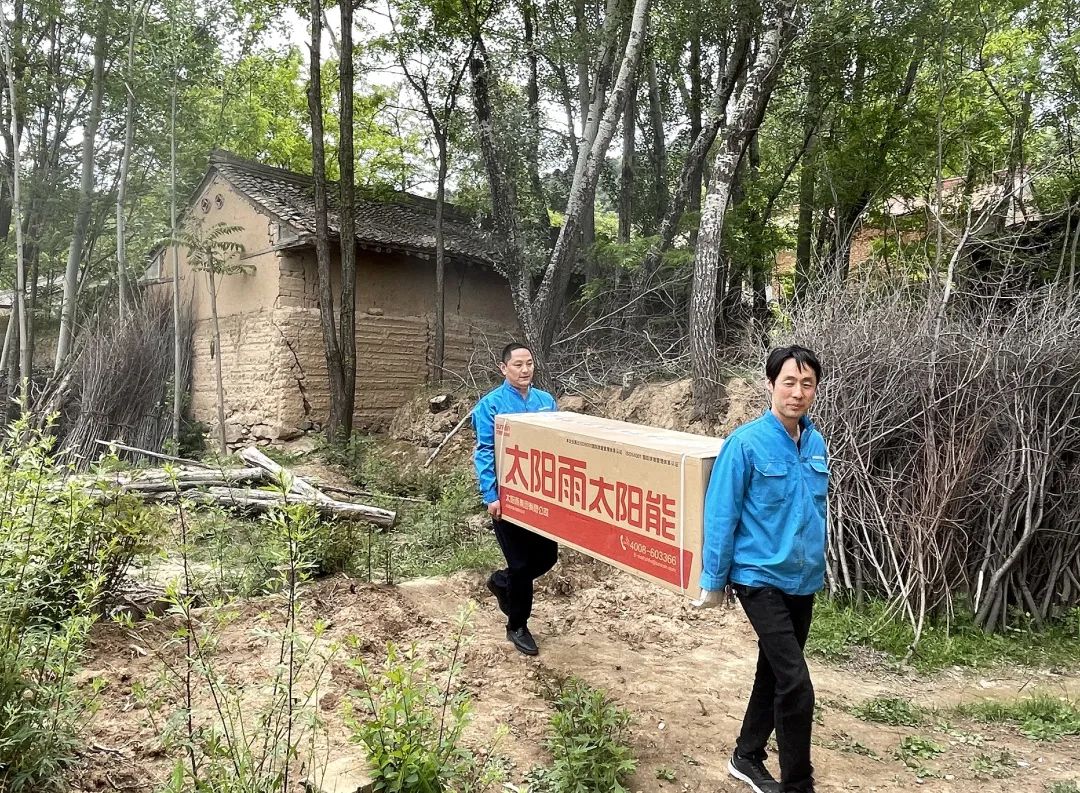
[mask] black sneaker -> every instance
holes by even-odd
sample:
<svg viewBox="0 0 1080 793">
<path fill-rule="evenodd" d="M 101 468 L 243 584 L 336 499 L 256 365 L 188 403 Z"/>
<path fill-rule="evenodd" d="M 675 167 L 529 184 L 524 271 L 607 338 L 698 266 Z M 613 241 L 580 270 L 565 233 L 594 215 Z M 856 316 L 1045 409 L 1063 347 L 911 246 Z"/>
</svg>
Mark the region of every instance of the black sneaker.
<svg viewBox="0 0 1080 793">
<path fill-rule="evenodd" d="M 527 626 L 524 626 L 516 630 L 512 630 L 508 627 L 506 633 L 507 639 L 512 642 L 520 653 L 530 656 L 537 656 L 539 651 L 538 647 Z"/>
<path fill-rule="evenodd" d="M 492 574 L 487 581 L 487 588 L 495 597 L 498 603 L 500 609 L 505 615 L 509 615 L 508 591 L 505 586 L 501 586 L 496 583 L 494 574 Z"/>
<path fill-rule="evenodd" d="M 741 756 L 734 752 L 728 764 L 728 770 L 730 775 L 746 783 L 757 793 L 780 793 L 780 786 L 762 761 L 749 759 Z"/>
</svg>

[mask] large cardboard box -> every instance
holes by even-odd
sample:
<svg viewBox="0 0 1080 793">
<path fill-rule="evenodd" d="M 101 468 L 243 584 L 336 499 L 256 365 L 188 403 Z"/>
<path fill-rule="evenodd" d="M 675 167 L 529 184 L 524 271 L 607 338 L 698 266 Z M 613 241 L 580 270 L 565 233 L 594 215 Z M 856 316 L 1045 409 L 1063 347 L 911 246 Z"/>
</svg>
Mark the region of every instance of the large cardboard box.
<svg viewBox="0 0 1080 793">
<path fill-rule="evenodd" d="M 723 442 L 719 439 L 566 412 L 497 415 L 495 422 L 496 464 L 503 517 L 631 573 L 691 597 L 697 597 L 701 558 L 704 497 L 715 458 Z"/>
</svg>

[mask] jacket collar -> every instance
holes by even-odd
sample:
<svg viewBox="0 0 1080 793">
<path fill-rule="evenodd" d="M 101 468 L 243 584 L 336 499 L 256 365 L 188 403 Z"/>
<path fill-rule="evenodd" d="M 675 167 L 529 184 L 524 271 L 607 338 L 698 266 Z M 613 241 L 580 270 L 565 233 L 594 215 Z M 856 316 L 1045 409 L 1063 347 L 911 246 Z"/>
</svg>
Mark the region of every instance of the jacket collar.
<svg viewBox="0 0 1080 793">
<path fill-rule="evenodd" d="M 780 420 L 774 415 L 770 409 L 765 412 L 763 418 L 786 437 L 790 439 L 788 432 Z M 808 415 L 804 415 L 799 422 L 800 427 L 803 433 L 812 431 L 816 431 L 816 427 L 810 419 Z"/>
<path fill-rule="evenodd" d="M 520 392 L 505 379 L 504 380 L 502 386 L 504 390 L 517 396 L 522 399 L 527 403 L 532 390 L 531 385 L 523 397 Z"/>
</svg>

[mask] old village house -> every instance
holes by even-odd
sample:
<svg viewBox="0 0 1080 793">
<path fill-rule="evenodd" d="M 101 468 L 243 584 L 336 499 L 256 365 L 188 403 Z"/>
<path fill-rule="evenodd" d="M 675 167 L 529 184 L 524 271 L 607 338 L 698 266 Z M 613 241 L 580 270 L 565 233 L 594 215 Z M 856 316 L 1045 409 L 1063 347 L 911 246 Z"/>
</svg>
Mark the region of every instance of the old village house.
<svg viewBox="0 0 1080 793">
<path fill-rule="evenodd" d="M 247 161 L 225 152 L 215 152 L 183 220 L 189 227 L 200 218 L 205 230 L 220 222 L 242 228 L 230 237 L 245 246 L 241 259 L 249 273 L 219 277 L 218 303 L 223 349 L 213 350 L 208 277 L 190 269 L 183 246 L 178 250 L 182 300 L 190 300 L 195 323 L 191 411 L 197 419 L 216 424 L 213 355 L 222 355 L 227 440 L 232 445 L 262 440 L 285 440 L 320 427 L 329 414 L 329 391 L 318 309 L 313 186 L 312 177 Z M 357 247 L 357 326 L 358 368 L 355 422 L 358 428 L 377 429 L 432 376 L 434 339 L 434 201 L 408 194 L 392 192 L 358 198 L 354 234 Z M 446 248 L 446 370 L 461 372 L 471 363 L 490 366 L 490 350 L 505 342 L 517 326 L 506 281 L 493 268 L 495 252 L 491 241 L 459 212 L 447 207 L 444 236 Z M 171 251 L 159 249 L 146 276 L 152 288 L 167 289 L 171 278 Z M 339 279 L 338 218 L 331 198 L 330 220 L 334 277 Z"/>
</svg>

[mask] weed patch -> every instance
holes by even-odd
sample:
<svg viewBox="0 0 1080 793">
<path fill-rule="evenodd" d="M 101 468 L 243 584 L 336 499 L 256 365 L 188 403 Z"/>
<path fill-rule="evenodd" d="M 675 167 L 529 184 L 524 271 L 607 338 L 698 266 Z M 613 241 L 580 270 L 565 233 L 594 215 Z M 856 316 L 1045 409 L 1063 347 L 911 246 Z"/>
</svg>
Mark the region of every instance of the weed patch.
<svg viewBox="0 0 1080 793">
<path fill-rule="evenodd" d="M 925 714 L 923 710 L 906 699 L 900 698 L 879 697 L 868 700 L 852 708 L 853 715 L 866 721 L 896 726 L 921 726 L 925 721 Z"/>
<path fill-rule="evenodd" d="M 858 608 L 841 599 L 821 598 L 815 605 L 815 616 L 808 643 L 808 652 L 833 660 L 849 659 L 852 646 L 865 646 L 885 654 L 894 662 L 905 660 L 921 672 L 930 672 L 953 666 L 976 668 L 1006 665 L 1076 667 L 1080 654 L 1080 610 L 1075 609 L 1043 631 L 1015 630 L 1002 634 L 989 634 L 977 628 L 969 615 L 959 609 L 952 623 L 931 622 L 926 625 L 914 649 L 915 634 L 909 622 L 881 601 L 871 601 Z"/>
<path fill-rule="evenodd" d="M 984 702 L 961 706 L 955 710 L 960 715 L 986 723 L 1011 724 L 1018 726 L 1020 732 L 1028 738 L 1041 741 L 1056 740 L 1065 736 L 1080 735 L 1080 708 L 1073 701 L 1044 694 L 1012 702 Z"/>
</svg>

